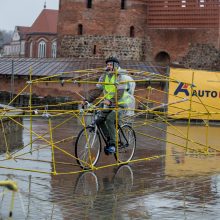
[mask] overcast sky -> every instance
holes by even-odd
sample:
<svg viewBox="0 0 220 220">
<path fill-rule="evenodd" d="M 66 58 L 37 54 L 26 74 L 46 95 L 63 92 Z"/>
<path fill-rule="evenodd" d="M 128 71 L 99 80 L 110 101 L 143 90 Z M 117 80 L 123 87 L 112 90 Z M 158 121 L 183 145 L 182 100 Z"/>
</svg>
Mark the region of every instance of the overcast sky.
<svg viewBox="0 0 220 220">
<path fill-rule="evenodd" d="M 0 30 L 5 30 L 9 31 L 10 30 L 14 30 L 15 26 L 31 26 L 37 17 L 43 9 L 44 4 L 45 0 L 0 0 Z M 49 9 L 54 9 L 58 10 L 59 2 L 59 0 L 46 0 L 46 8 Z"/>
</svg>

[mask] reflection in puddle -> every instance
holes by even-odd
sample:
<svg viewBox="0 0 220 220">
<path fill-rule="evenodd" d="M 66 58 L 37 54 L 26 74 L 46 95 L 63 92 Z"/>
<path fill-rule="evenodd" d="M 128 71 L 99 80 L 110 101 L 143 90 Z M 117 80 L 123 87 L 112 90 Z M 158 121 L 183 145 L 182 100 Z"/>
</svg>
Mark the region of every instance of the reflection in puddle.
<svg viewBox="0 0 220 220">
<path fill-rule="evenodd" d="M 2 120 L 4 121 L 0 122 L 0 154 L 2 154 L 8 151 L 12 151 L 18 148 L 22 148 L 23 146 L 23 139 L 22 134 L 23 130 L 21 126 L 20 126 L 14 122 L 9 120 Z M 22 119 L 15 119 L 20 123 L 21 123 Z"/>
<path fill-rule="evenodd" d="M 166 176 L 182 176 L 186 175 L 190 176 L 195 175 L 199 175 L 211 172 L 220 172 L 220 164 L 218 161 L 218 152 L 215 152 L 214 149 L 220 150 L 220 146 L 218 141 L 219 127 L 209 127 L 209 133 L 207 133 L 207 128 L 199 126 L 190 126 L 189 132 L 187 126 L 176 126 L 174 130 L 173 127 L 169 126 L 167 128 L 166 159 Z M 207 147 L 212 147 L 209 150 L 210 154 L 207 155 L 203 153 L 202 154 L 195 151 L 189 149 L 201 149 L 201 152 L 209 148 Z M 188 143 L 185 137 L 188 133 Z"/>
<path fill-rule="evenodd" d="M 199 126 L 192 126 L 187 134 L 187 126 L 176 126 L 176 131 L 169 125 L 166 133 L 147 127 L 141 127 L 139 131 L 163 139 L 167 139 L 168 143 L 137 134 L 137 144 L 136 158 L 157 155 L 165 156 L 151 161 L 144 161 L 122 166 L 111 167 L 90 172 L 88 171 L 73 175 L 56 175 L 1 169 L 0 180 L 13 180 L 17 182 L 19 190 L 15 197 L 15 205 L 13 215 L 15 219 L 111 219 L 173 219 L 218 219 L 220 215 L 219 205 L 220 199 L 220 193 L 219 156 L 215 154 L 206 156 L 185 150 L 182 146 L 186 146 L 186 138 L 181 138 L 185 135 L 190 140 L 187 144 L 189 148 L 204 149 L 208 146 L 219 150 L 218 138 L 219 134 L 219 127 L 209 127 L 208 134 L 205 127 Z M 53 168 L 51 163 L 52 155 L 50 147 L 40 148 L 45 143 L 38 139 L 33 146 L 40 149 L 32 154 L 32 158 L 49 162 L 38 162 L 27 160 L 10 161 L 0 162 L 2 166 L 4 165 L 49 171 Z M 53 132 L 54 141 L 61 148 L 74 153 L 73 144 L 73 139 L 66 140 L 67 137 L 74 136 L 81 129 L 74 121 L 70 121 Z M 67 157 L 59 151 L 55 151 L 56 167 L 57 172 L 67 172 L 78 168 L 74 159 Z M 11 195 L 0 188 L 0 219 L 7 219 Z M 34 130 L 43 134 L 48 133 L 48 121 L 40 120 L 34 124 Z M 98 165 L 115 162 L 114 157 L 102 154 Z M 23 139 L 24 145 L 30 141 L 26 131 L 23 131 Z M 53 121 L 55 127 L 61 120 Z M 25 125 L 29 126 L 28 121 L 24 121 Z M 204 146 L 195 144 L 201 142 Z M 57 143 L 60 139 L 65 141 Z M 47 134 L 45 138 L 51 137 Z"/>
</svg>

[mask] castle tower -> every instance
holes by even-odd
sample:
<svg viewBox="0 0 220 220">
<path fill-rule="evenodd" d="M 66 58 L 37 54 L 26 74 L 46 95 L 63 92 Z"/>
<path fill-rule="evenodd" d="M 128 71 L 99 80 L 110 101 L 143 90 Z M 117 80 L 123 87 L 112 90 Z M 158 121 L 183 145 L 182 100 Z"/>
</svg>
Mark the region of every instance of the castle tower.
<svg viewBox="0 0 220 220">
<path fill-rule="evenodd" d="M 60 0 L 58 23 L 58 32 L 59 44 L 58 46 L 59 56 L 68 57 L 91 58 L 105 58 L 110 55 L 117 55 L 119 59 L 130 60 L 140 60 L 144 59 L 145 32 L 147 20 L 147 0 L 70 0 Z"/>
<path fill-rule="evenodd" d="M 182 58 L 186 56 L 189 50 L 198 44 L 205 45 L 212 45 L 216 49 L 220 50 L 220 4 L 219 0 L 148 0 L 60 0 L 58 23 L 58 56 L 64 57 L 87 58 L 94 58 L 103 59 L 111 55 L 116 55 L 121 60 L 128 60 L 168 62 L 176 61 L 181 62 Z M 206 53 L 212 57 L 208 50 Z"/>
</svg>

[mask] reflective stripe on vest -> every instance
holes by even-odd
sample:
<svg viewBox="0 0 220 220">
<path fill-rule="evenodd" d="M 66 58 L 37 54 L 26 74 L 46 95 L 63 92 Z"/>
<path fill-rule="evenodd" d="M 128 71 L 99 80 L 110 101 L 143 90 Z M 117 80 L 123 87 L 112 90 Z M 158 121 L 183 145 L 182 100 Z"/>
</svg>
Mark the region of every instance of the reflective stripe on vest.
<svg viewBox="0 0 220 220">
<path fill-rule="evenodd" d="M 109 100 L 113 98 L 115 94 L 116 90 L 115 85 L 114 85 L 116 80 L 115 79 L 115 75 L 112 76 L 110 80 L 109 77 L 106 73 L 105 80 L 104 82 L 107 84 L 104 84 L 104 92 L 105 98 Z M 126 90 L 125 88 L 125 90 L 122 97 L 118 102 L 119 106 L 121 104 L 129 104 L 131 101 L 130 95 Z M 108 84 L 109 83 L 111 84 Z M 126 86 L 127 88 L 127 85 Z"/>
</svg>

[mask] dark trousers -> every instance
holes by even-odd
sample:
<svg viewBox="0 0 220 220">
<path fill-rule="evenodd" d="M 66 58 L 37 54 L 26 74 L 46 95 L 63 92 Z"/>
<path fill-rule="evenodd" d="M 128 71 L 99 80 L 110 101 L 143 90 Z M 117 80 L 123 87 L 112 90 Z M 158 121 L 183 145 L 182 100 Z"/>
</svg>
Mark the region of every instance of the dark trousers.
<svg viewBox="0 0 220 220">
<path fill-rule="evenodd" d="M 115 127 L 116 113 L 114 110 L 108 111 L 110 110 L 105 110 L 101 112 L 100 116 L 96 121 L 96 122 L 100 127 L 103 132 L 103 133 L 108 140 L 108 144 L 111 145 L 116 145 L 116 131 Z"/>
</svg>

